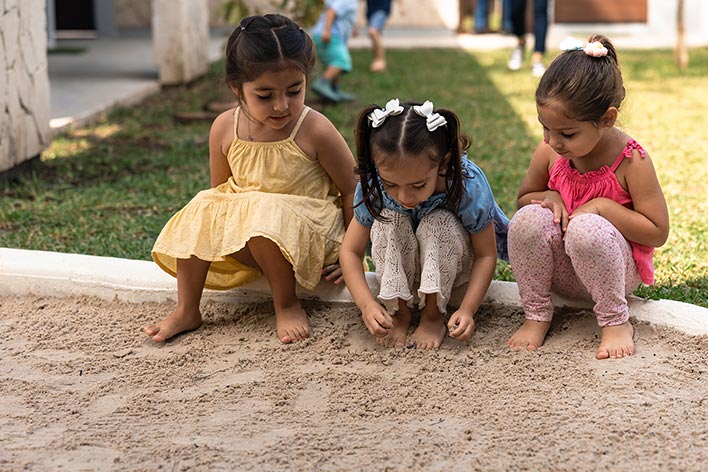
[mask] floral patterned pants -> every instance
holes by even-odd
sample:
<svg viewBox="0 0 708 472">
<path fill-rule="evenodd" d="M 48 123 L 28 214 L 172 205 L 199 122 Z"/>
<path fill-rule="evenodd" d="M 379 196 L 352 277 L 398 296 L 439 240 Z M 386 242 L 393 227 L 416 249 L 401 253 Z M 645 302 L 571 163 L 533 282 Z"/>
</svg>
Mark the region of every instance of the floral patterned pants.
<svg viewBox="0 0 708 472">
<path fill-rule="evenodd" d="M 567 298 L 592 300 L 599 325 L 603 327 L 620 325 L 628 320 L 629 315 L 626 297 L 638 287 L 641 281 L 633 258 L 631 245 L 608 220 L 596 214 L 582 214 L 570 221 L 565 235 L 561 234 L 560 224 L 553 224 L 553 212 L 534 203 L 520 209 L 511 220 L 509 230 L 509 248 L 510 264 L 518 285 L 521 299 L 527 320 L 550 321 L 553 315 L 551 292 Z"/>
</svg>

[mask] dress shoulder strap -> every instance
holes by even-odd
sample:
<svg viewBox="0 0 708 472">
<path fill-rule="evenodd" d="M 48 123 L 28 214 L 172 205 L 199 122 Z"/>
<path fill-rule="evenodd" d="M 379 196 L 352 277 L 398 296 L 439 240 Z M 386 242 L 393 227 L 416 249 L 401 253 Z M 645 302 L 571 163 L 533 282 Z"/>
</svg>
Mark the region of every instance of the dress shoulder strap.
<svg viewBox="0 0 708 472">
<path fill-rule="evenodd" d="M 611 169 L 614 173 L 621 163 L 625 158 L 631 158 L 633 150 L 637 149 L 643 159 L 646 155 L 646 152 L 640 144 L 634 139 L 630 138 L 627 142 L 626 146 L 620 154 L 612 165 Z"/>
<path fill-rule="evenodd" d="M 240 106 L 235 108 L 234 113 L 234 126 L 233 130 L 234 134 L 234 139 L 238 139 L 238 121 L 240 113 Z"/>
<path fill-rule="evenodd" d="M 312 108 L 306 106 L 301 113 L 289 137 L 290 139 L 294 139 L 298 132 L 306 116 Z"/>
</svg>

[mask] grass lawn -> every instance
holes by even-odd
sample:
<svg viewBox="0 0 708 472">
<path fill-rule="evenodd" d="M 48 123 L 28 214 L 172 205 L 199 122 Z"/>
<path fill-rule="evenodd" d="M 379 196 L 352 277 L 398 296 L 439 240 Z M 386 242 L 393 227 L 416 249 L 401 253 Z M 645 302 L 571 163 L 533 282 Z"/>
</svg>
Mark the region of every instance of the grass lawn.
<svg viewBox="0 0 708 472">
<path fill-rule="evenodd" d="M 21 182 L 0 187 L 0 246 L 150 260 L 150 248 L 165 222 L 199 190 L 208 187 L 208 121 L 181 125 L 172 119 L 174 111 L 198 111 L 207 100 L 228 98 L 219 63 L 214 65 L 206 78 L 186 87 L 169 88 L 135 107 L 116 110 L 97 125 L 60 135 L 42 155 L 42 166 Z M 708 307 L 708 132 L 705 115 L 708 86 L 708 49 L 693 49 L 689 71 L 680 74 L 674 67 L 672 51 L 619 51 L 628 95 L 620 114 L 620 125 L 643 145 L 652 156 L 669 205 L 672 232 L 667 243 L 656 252 L 656 286 L 638 289 L 641 296 L 679 300 Z M 343 88 L 358 94 L 355 103 L 333 106 L 311 103 L 330 117 L 353 148 L 353 130 L 356 113 L 368 103 L 384 104 L 389 98 L 432 100 L 436 105 L 451 108 L 461 117 L 465 131 L 474 139 L 469 156 L 486 172 L 499 203 L 511 218 L 515 210 L 516 193 L 528 165 L 532 151 L 541 138 L 533 97 L 536 80 L 526 71 L 512 74 L 506 70 L 507 51 L 469 52 L 458 50 L 391 50 L 389 54 L 389 73 L 375 76 L 368 73 L 369 51 L 353 51 L 355 70 L 343 80 Z M 500 263 L 496 278 L 513 281 L 509 267 Z"/>
</svg>

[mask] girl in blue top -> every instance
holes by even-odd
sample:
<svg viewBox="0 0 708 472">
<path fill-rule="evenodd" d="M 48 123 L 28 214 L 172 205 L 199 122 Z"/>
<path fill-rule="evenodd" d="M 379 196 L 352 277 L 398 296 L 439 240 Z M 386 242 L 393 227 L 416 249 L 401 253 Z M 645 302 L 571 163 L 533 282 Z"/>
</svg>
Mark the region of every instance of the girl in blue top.
<svg viewBox="0 0 708 472">
<path fill-rule="evenodd" d="M 356 139 L 360 180 L 354 196 L 355 216 L 347 230 L 340 253 L 340 262 L 346 284 L 362 314 L 366 327 L 382 346 L 390 347 L 406 345 L 414 304 L 418 302 L 420 321 L 408 344 L 420 349 L 434 349 L 440 346 L 448 330 L 451 337 L 464 341 L 469 339 L 474 329 L 473 317 L 482 301 L 491 282 L 498 257 L 506 259 L 506 236 L 508 220 L 497 204 L 484 173 L 465 156 L 470 140 L 460 132 L 460 120 L 453 112 L 443 109 L 434 110 L 432 102 L 400 104 L 395 98 L 383 108 L 373 105 L 362 111 L 357 122 Z M 366 283 L 362 261 L 369 241 L 380 287 L 377 301 Z M 465 283 L 469 283 L 460 306 L 445 323 L 447 305 L 452 289 Z"/>
</svg>

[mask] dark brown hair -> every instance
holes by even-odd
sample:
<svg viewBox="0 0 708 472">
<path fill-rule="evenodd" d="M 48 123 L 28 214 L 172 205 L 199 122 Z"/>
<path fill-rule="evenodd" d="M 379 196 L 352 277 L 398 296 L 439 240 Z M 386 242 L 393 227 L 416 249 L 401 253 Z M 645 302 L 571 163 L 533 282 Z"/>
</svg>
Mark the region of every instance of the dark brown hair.
<svg viewBox="0 0 708 472">
<path fill-rule="evenodd" d="M 232 33 L 227 41 L 225 68 L 227 84 L 241 90 L 243 83 L 253 81 L 266 71 L 279 71 L 289 67 L 295 67 L 302 71 L 307 77 L 312 70 L 316 61 L 315 46 L 310 36 L 292 20 L 280 14 L 268 14 L 261 16 L 252 16 L 244 18 Z"/>
<path fill-rule="evenodd" d="M 619 108 L 625 96 L 625 90 L 616 51 L 610 40 L 603 35 L 595 34 L 588 39 L 589 43 L 599 41 L 608 51 L 607 55 L 602 57 L 593 57 L 585 53 L 582 49 L 566 51 L 555 58 L 543 75 L 537 87 L 535 96 L 537 104 L 543 106 L 552 101 L 557 101 L 562 104 L 568 117 L 580 121 L 589 121 L 597 124 L 604 113 L 611 107 Z"/>
<path fill-rule="evenodd" d="M 388 116 L 379 127 L 373 128 L 370 123 L 369 116 L 372 111 L 381 107 L 375 104 L 369 106 L 361 112 L 357 120 L 355 133 L 357 153 L 357 172 L 360 178 L 364 205 L 373 217 L 379 220 L 385 220 L 380 214 L 383 207 L 383 194 L 379 182 L 374 154 L 380 166 L 384 160 L 406 160 L 408 155 L 419 155 L 425 152 L 433 163 L 439 167 L 440 173 L 446 175 L 446 188 L 445 207 L 454 211 L 458 208 L 462 197 L 463 177 L 461 166 L 462 154 L 470 147 L 471 139 L 460 131 L 460 121 L 456 114 L 449 110 L 441 108 L 433 111 L 444 117 L 447 123 L 431 132 L 427 128 L 426 119 L 414 112 L 413 106 L 422 104 L 417 102 L 403 102 L 404 112 L 395 116 Z M 448 152 L 450 157 L 444 169 L 441 167 Z M 355 206 L 362 203 L 355 201 Z"/>
</svg>

